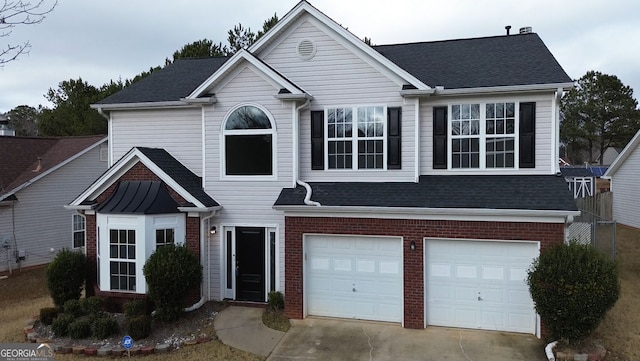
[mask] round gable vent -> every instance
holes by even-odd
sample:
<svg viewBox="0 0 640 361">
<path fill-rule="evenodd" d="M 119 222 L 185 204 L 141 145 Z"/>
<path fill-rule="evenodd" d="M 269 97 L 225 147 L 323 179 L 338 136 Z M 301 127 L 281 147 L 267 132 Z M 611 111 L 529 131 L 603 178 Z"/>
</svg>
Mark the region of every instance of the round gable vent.
<svg viewBox="0 0 640 361">
<path fill-rule="evenodd" d="M 297 48 L 297 53 L 300 59 L 304 60 L 308 60 L 314 57 L 314 56 L 316 52 L 316 45 L 312 40 L 306 39 L 299 42 Z"/>
</svg>

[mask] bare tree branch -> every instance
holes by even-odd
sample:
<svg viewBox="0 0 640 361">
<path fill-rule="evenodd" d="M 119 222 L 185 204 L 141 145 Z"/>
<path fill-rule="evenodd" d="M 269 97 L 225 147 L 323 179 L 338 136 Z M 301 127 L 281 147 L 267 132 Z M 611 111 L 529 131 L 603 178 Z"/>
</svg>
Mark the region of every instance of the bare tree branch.
<svg viewBox="0 0 640 361">
<path fill-rule="evenodd" d="M 21 25 L 33 25 L 41 23 L 45 18 L 47 14 L 51 13 L 58 4 L 58 0 L 39 0 L 35 1 L 15 0 L 0 0 L 0 38 L 9 37 L 16 26 Z M 8 44 L 0 48 L 0 67 L 7 63 L 16 59 L 21 55 L 29 52 L 30 45 L 29 40 L 21 44 Z"/>
</svg>

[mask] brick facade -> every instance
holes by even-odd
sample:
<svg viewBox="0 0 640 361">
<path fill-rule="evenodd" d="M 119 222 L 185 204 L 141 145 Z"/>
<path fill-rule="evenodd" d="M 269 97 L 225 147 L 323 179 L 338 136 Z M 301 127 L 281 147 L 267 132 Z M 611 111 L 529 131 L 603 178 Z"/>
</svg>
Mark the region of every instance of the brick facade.
<svg viewBox="0 0 640 361">
<path fill-rule="evenodd" d="M 145 297 L 145 295 L 115 292 L 100 291 L 97 286 L 97 232 L 96 215 L 86 215 L 86 249 L 88 261 L 87 284 L 87 296 L 95 295 L 109 299 L 112 304 L 119 305 L 124 303 L 128 300 Z M 185 245 L 190 250 L 200 259 L 200 217 L 186 217 L 186 222 Z M 128 181 L 161 181 L 160 178 L 139 161 L 118 180 Z M 199 286 L 188 293 L 185 306 L 190 306 L 199 300 L 201 296 L 201 289 Z M 98 203 L 107 200 L 116 189 L 118 182 L 115 182 L 96 198 Z M 180 204 L 187 204 L 186 200 L 170 187 L 166 188 L 174 200 Z"/>
<path fill-rule="evenodd" d="M 285 217 L 285 308 L 287 316 L 294 319 L 301 319 L 303 315 L 303 258 L 302 245 L 303 235 L 307 233 L 323 234 L 387 236 L 403 236 L 404 276 L 404 327 L 420 329 L 424 327 L 424 258 L 423 241 L 424 237 L 442 238 L 509 240 L 528 240 L 540 242 L 541 251 L 552 245 L 562 243 L 564 239 L 564 223 L 504 222 L 450 221 L 395 219 L 309 217 Z M 411 252 L 410 247 L 411 241 L 415 242 L 416 250 Z"/>
</svg>

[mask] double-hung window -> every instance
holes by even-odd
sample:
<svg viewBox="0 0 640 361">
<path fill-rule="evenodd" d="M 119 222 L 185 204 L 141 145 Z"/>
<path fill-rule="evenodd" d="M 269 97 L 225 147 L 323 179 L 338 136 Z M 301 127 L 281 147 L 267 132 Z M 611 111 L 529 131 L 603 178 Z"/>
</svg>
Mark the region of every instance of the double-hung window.
<svg viewBox="0 0 640 361">
<path fill-rule="evenodd" d="M 500 102 L 498 103 L 474 104 L 451 104 L 450 127 L 451 151 L 451 169 L 496 168 L 514 168 L 516 156 L 516 135 L 517 131 L 516 102 Z"/>
<path fill-rule="evenodd" d="M 325 112 L 326 119 L 327 163 L 327 169 L 385 169 L 385 132 L 387 115 L 386 114 L 387 109 L 383 106 L 363 106 L 361 107 L 343 107 L 327 108 Z"/>
<path fill-rule="evenodd" d="M 165 229 L 156 229 L 155 231 L 156 245 L 156 249 L 167 245 L 171 245 L 175 244 L 175 230 L 172 228 L 169 228 Z"/>
<path fill-rule="evenodd" d="M 275 131 L 272 121 L 266 111 L 260 107 L 252 105 L 242 105 L 233 110 L 228 116 L 224 123 L 223 132 L 224 176 L 274 176 L 275 153 L 274 149 Z"/>
<path fill-rule="evenodd" d="M 86 228 L 85 217 L 80 214 L 72 214 L 72 234 L 73 248 L 80 248 L 85 247 L 86 233 Z"/>
<path fill-rule="evenodd" d="M 111 229 L 109 233 L 109 240 L 110 250 L 109 254 L 110 262 L 110 289 L 122 291 L 136 291 L 136 230 L 127 229 Z"/>
</svg>

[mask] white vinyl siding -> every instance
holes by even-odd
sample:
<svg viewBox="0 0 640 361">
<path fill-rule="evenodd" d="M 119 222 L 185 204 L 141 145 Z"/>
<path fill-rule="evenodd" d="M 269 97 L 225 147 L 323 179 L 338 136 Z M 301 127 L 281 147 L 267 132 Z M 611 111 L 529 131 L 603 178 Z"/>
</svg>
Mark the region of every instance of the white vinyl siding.
<svg viewBox="0 0 640 361">
<path fill-rule="evenodd" d="M 26 259 L 20 263 L 21 268 L 49 263 L 62 248 L 72 248 L 72 215 L 76 211 L 66 210 L 62 207 L 69 203 L 84 190 L 107 169 L 107 163 L 100 160 L 100 147 L 96 147 L 57 170 L 40 179 L 16 194 L 18 201 L 13 203 L 14 211 L 9 207 L 0 207 L 0 243 L 6 239 L 10 240 L 11 268 L 15 270 L 18 266 L 13 255 L 17 242 L 17 249 L 26 251 Z M 6 249 L 0 249 L 0 272 L 8 270 Z M 11 221 L 15 216 L 15 222 Z M 86 231 L 91 232 L 91 228 Z"/>
<path fill-rule="evenodd" d="M 182 109 L 141 110 L 135 111 L 113 111 L 111 118 L 112 159 L 114 163 L 133 147 L 163 148 L 198 176 L 202 176 L 202 120 L 200 108 Z"/>
<path fill-rule="evenodd" d="M 611 189 L 613 193 L 613 218 L 618 222 L 633 227 L 640 228 L 640 146 L 637 146 L 625 161 L 619 167 L 612 177 Z"/>
<path fill-rule="evenodd" d="M 242 65 L 228 76 L 227 81 L 215 89 L 217 104 L 205 108 L 205 190 L 223 206 L 219 215 L 211 220 L 219 231 L 209 239 L 209 253 L 210 267 L 204 279 L 210 279 L 210 298 L 215 299 L 222 299 L 223 261 L 221 245 L 224 240 L 224 227 L 240 226 L 277 228 L 279 273 L 276 277 L 279 281 L 278 290 L 283 291 L 284 285 L 284 215 L 272 208 L 282 188 L 293 186 L 292 176 L 292 106 L 273 97 L 280 90 L 263 79 L 251 65 Z M 273 167 L 275 174 L 274 179 L 256 181 L 227 178 L 222 177 L 222 160 L 224 156 L 220 141 L 220 134 L 223 126 L 223 122 L 230 111 L 239 104 L 257 104 L 268 111 L 274 122 L 274 140 L 276 157 Z"/>
<path fill-rule="evenodd" d="M 403 107 L 402 118 L 402 169 L 385 171 L 357 169 L 350 171 L 331 172 L 324 170 L 311 170 L 310 117 L 309 109 L 305 109 L 301 115 L 299 131 L 300 137 L 300 173 L 303 181 L 367 181 L 373 178 L 386 181 L 414 181 L 414 159 L 413 155 L 414 133 L 414 107 L 412 103 L 405 104 L 403 99 L 399 94 L 402 84 L 383 74 L 371 64 L 365 61 L 342 44 L 330 37 L 325 31 L 330 31 L 318 23 L 305 17 L 293 24 L 291 31 L 279 42 L 265 52 L 265 61 L 275 69 L 314 97 L 311 103 L 311 110 L 323 110 L 327 107 L 333 107 L 347 105 L 382 105 L 387 107 Z M 311 60 L 303 60 L 297 57 L 296 50 L 299 42 L 306 39 L 313 41 L 316 45 L 316 54 Z"/>
<path fill-rule="evenodd" d="M 511 95 L 499 96 L 465 97 L 446 98 L 429 100 L 422 99 L 420 105 L 420 175 L 477 174 L 553 174 L 551 160 L 557 145 L 552 138 L 552 128 L 556 126 L 552 123 L 553 115 L 552 102 L 553 94 L 533 94 L 516 97 Z M 477 104 L 496 103 L 499 102 L 515 102 L 519 103 L 528 102 L 536 102 L 535 155 L 535 168 L 522 168 L 518 169 L 508 168 L 462 169 L 449 170 L 445 169 L 433 169 L 433 106 L 447 106 L 453 104 Z M 451 148 L 449 147 L 446 157 L 451 158 Z M 451 133 L 451 125 L 448 121 L 448 132 Z M 517 166 L 518 160 L 516 156 L 515 162 Z"/>
</svg>

